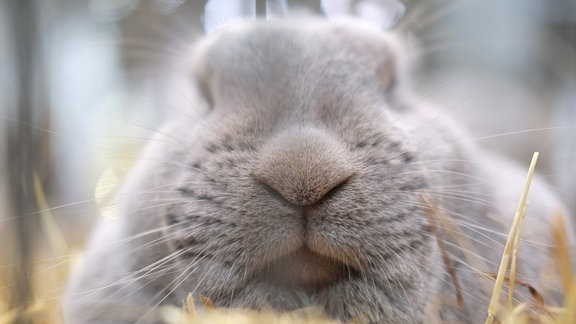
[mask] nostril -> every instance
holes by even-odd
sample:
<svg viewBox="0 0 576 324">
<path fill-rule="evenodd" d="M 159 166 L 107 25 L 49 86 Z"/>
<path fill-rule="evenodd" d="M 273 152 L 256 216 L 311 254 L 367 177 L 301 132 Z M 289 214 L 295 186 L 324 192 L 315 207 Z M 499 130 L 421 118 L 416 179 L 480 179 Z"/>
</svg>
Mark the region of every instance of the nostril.
<svg viewBox="0 0 576 324">
<path fill-rule="evenodd" d="M 322 198 L 324 200 L 329 199 L 343 189 L 350 181 L 354 174 L 350 174 L 347 178 L 344 179 L 326 192 Z"/>
<path fill-rule="evenodd" d="M 253 176 L 261 187 L 272 197 L 278 200 L 289 203 L 283 195 L 279 193 L 280 192 L 268 184 L 265 180 L 254 175 Z"/>
</svg>

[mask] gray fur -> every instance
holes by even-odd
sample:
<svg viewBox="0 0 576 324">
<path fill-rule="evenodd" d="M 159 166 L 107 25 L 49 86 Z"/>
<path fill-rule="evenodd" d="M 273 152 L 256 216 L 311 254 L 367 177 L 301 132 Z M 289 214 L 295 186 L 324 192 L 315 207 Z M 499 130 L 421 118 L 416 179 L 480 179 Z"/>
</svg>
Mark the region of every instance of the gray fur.
<svg viewBox="0 0 576 324">
<path fill-rule="evenodd" d="M 343 320 L 360 318 L 372 323 L 421 323 L 436 301 L 455 298 L 455 290 L 446 270 L 422 200 L 424 194 L 449 218 L 461 237 L 473 243 L 476 251 L 460 246 L 442 232 L 464 293 L 464 308 L 441 306 L 440 318 L 477 323 L 485 318 L 489 292 L 483 287 L 492 285 L 479 273 L 496 272 L 506 232 L 522 187 L 525 170 L 477 149 L 462 130 L 435 109 L 410 98 L 402 85 L 402 53 L 396 40 L 386 33 L 355 25 L 308 19 L 253 23 L 234 26 L 205 39 L 197 45 L 191 69 L 197 92 L 188 117 L 176 119 L 160 130 L 129 179 L 121 196 L 119 221 L 101 223 L 90 242 L 83 263 L 72 279 L 63 305 L 68 323 L 158 321 L 157 306 L 171 304 L 179 306 L 189 292 L 210 297 L 216 305 L 224 307 L 272 308 L 282 312 L 314 304 L 323 305 L 330 316 Z M 531 196 L 520 260 L 520 277 L 538 286 L 537 278 L 549 260 L 552 215 L 563 209 L 542 182 L 536 181 Z"/>
</svg>

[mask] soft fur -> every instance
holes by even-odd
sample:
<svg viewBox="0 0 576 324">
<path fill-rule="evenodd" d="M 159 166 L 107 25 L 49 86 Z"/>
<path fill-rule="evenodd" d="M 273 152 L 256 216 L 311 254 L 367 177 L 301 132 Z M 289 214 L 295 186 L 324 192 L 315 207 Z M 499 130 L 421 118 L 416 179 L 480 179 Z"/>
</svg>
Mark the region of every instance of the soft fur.
<svg viewBox="0 0 576 324">
<path fill-rule="evenodd" d="M 345 321 L 355 318 L 372 323 L 415 323 L 436 318 L 478 323 L 485 319 L 492 282 L 481 274 L 496 271 L 527 168 L 519 168 L 479 150 L 447 116 L 408 96 L 402 77 L 402 53 L 396 39 L 387 33 L 348 23 L 309 19 L 238 24 L 204 39 L 196 47 L 189 72 L 198 96 L 191 99 L 187 117 L 177 118 L 160 130 L 131 175 L 120 198 L 121 210 L 118 221 L 101 223 L 90 242 L 81 268 L 75 273 L 65 298 L 64 311 L 68 323 L 158 321 L 157 306 L 168 304 L 180 306 L 188 293 L 209 297 L 217 306 L 285 311 L 312 305 L 322 305 L 329 316 Z M 537 282 L 541 272 L 550 267 L 551 221 L 564 210 L 538 179 L 532 189 L 520 254 L 519 277 L 546 292 Z M 437 239 L 444 240 L 463 295 L 464 307 L 454 306 L 456 291 L 442 258 Z M 434 206 L 445 216 L 450 226 L 430 225 L 429 215 Z M 547 301 L 554 303 L 554 293 Z"/>
</svg>

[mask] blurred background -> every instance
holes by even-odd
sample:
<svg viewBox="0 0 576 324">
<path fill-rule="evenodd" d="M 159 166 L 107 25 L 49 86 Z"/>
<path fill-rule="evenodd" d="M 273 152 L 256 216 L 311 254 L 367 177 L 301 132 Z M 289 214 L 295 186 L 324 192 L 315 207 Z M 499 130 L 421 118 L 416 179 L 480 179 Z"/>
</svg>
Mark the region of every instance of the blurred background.
<svg viewBox="0 0 576 324">
<path fill-rule="evenodd" d="M 533 151 L 542 151 L 539 172 L 574 211 L 576 204 L 576 0 L 332 0 L 245 1 L 137 0 L 0 0 L 0 323 L 18 322 L 59 323 L 58 299 L 67 275 L 95 220 L 115 217 L 114 193 L 142 146 L 164 119 L 186 99 L 185 60 L 195 39 L 235 18 L 296 12 L 302 9 L 331 17 L 347 15 L 363 19 L 402 34 L 410 49 L 406 55 L 415 62 L 409 72 L 412 85 L 418 95 L 443 107 L 449 115 L 462 121 L 478 142 L 527 165 Z"/>
</svg>

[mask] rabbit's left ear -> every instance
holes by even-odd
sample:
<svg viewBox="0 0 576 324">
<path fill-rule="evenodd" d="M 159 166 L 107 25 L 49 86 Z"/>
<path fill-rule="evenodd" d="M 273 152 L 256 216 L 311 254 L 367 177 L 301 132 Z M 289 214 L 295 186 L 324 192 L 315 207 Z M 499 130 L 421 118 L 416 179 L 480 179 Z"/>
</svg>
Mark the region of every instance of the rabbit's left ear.
<svg viewBox="0 0 576 324">
<path fill-rule="evenodd" d="M 323 11 L 330 19 L 337 20 L 347 20 L 351 19 L 356 20 L 381 30 L 388 30 L 394 27 L 404 15 L 406 10 L 405 4 L 399 0 L 321 0 L 321 6 Z"/>
</svg>

